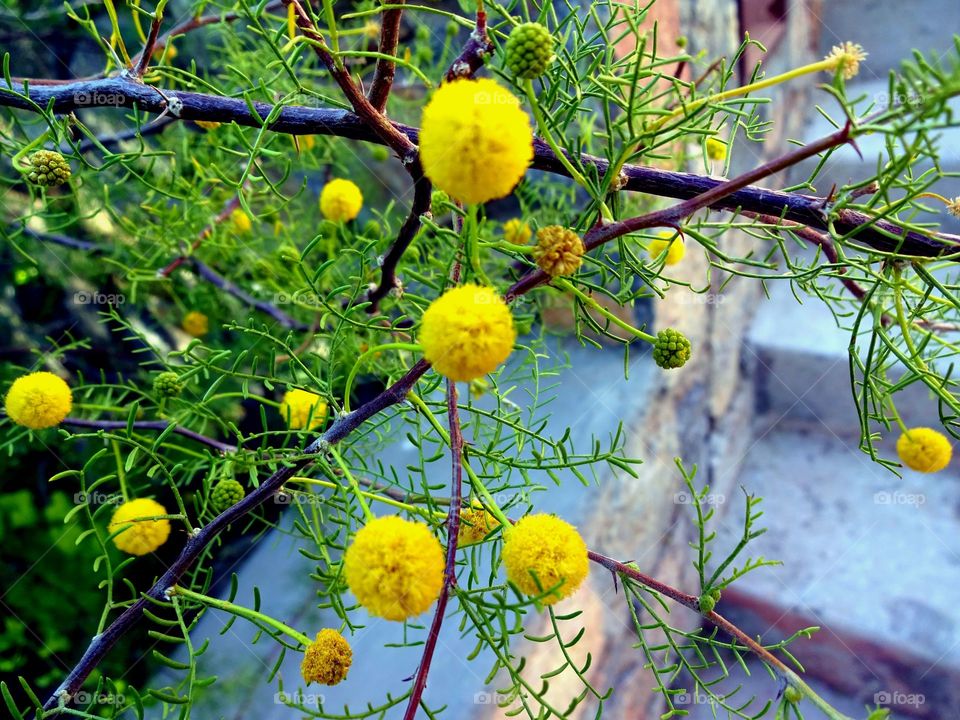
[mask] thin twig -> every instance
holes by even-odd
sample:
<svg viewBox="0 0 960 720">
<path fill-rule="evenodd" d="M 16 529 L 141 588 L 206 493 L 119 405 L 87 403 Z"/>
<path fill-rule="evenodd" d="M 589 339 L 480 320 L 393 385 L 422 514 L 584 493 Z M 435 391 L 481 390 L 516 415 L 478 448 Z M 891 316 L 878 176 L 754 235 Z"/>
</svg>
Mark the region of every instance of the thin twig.
<svg viewBox="0 0 960 720">
<path fill-rule="evenodd" d="M 99 430 L 130 429 L 163 432 L 173 423 L 165 421 L 135 421 L 132 425 L 124 421 L 94 420 L 68 417 L 63 420 L 61 424 L 66 426 Z M 222 442 L 175 424 L 172 432 L 213 448 L 224 454 L 231 454 L 237 451 L 237 446 Z"/>
<path fill-rule="evenodd" d="M 270 303 L 254 298 L 230 280 L 222 276 L 204 263 L 195 257 L 191 257 L 191 262 L 200 276 L 212 284 L 237 298 L 252 307 L 268 315 L 284 327 L 300 331 L 308 329 L 308 325 L 297 320 Z"/>
</svg>

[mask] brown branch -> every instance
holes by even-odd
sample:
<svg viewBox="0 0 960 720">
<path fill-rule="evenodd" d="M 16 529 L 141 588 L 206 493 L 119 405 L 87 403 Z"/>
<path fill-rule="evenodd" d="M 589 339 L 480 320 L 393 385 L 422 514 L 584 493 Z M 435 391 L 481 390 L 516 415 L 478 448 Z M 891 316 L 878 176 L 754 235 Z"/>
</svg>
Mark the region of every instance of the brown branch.
<svg viewBox="0 0 960 720">
<path fill-rule="evenodd" d="M 301 31 L 310 41 L 315 53 L 336 81 L 357 115 L 373 132 L 378 138 L 396 152 L 402 161 L 407 165 L 416 160 L 417 150 L 416 145 L 373 106 L 344 68 L 331 53 L 309 14 L 304 9 L 298 0 L 284 0 L 284 5 L 293 8 L 296 22 Z"/>
<path fill-rule="evenodd" d="M 413 720 L 416 715 L 426 684 L 451 591 L 456 584 L 456 556 L 460 523 L 462 492 L 462 464 L 463 440 L 457 402 L 457 391 L 455 382 L 447 379 L 447 404 L 452 464 L 451 496 L 446 523 L 447 527 L 447 551 L 443 584 L 425 644 L 414 683 L 404 716 L 404 720 Z"/>
<path fill-rule="evenodd" d="M 683 592 L 671 586 L 661 582 L 641 572 L 634 567 L 593 551 L 588 551 L 588 558 L 614 573 L 628 577 L 644 586 L 681 604 L 701 615 L 707 621 L 741 643 L 760 659 L 785 677 L 794 677 L 795 673 L 768 650 L 733 624 L 714 611 L 705 614 L 700 611 L 698 597 Z"/>
<path fill-rule="evenodd" d="M 155 17 L 151 23 L 149 33 L 143 50 L 134 64 L 133 74 L 137 78 L 142 78 L 145 74 L 156 48 L 158 38 L 162 21 L 162 14 L 159 12 L 155 12 Z"/>
<path fill-rule="evenodd" d="M 381 22 L 381 30 L 378 51 L 381 56 L 378 60 L 368 96 L 370 103 L 379 112 L 383 113 L 394 82 L 396 71 L 396 62 L 388 58 L 396 56 L 398 47 L 403 8 L 399 7 L 394 7 L 384 11 Z M 406 0 L 397 0 L 396 4 L 402 5 Z"/>
</svg>

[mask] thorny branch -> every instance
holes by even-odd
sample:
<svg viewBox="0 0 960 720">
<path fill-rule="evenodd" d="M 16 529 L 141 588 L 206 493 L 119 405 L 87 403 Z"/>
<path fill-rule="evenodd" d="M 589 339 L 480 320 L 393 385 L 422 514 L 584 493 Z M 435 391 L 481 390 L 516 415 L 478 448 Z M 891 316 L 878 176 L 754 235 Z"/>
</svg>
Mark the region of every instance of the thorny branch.
<svg viewBox="0 0 960 720">
<path fill-rule="evenodd" d="M 951 253 L 960 247 L 960 236 L 943 233 L 925 233 L 904 229 L 892 222 L 850 209 L 835 210 L 831 219 L 825 214 L 823 199 L 797 193 L 770 190 L 749 185 L 714 201 L 712 209 L 733 211 L 744 210 L 776 216 L 821 230 L 833 230 L 842 235 L 855 234 L 855 241 L 882 251 L 922 257 L 935 257 Z M 111 78 L 56 85 L 30 85 L 24 90 L 22 80 L 15 80 L 13 89 L 0 79 L 0 105 L 36 111 L 52 103 L 53 112 L 66 113 L 81 107 L 138 107 L 141 111 L 159 114 L 166 110 L 166 99 L 154 89 L 125 78 Z M 298 135 L 319 134 L 390 145 L 357 114 L 341 110 L 285 106 L 270 128 L 274 131 Z M 691 199 L 727 182 L 721 179 L 644 166 L 624 165 L 622 172 L 624 190 L 683 200 Z M 204 120 L 260 127 L 273 109 L 273 105 L 189 92 L 176 94 L 182 105 L 179 118 L 186 120 Z M 545 142 L 535 138 L 533 168 L 567 176 L 566 169 Z M 418 128 L 383 120 L 414 149 L 418 138 Z M 602 176 L 609 167 L 608 160 L 583 153 L 579 161 Z M 90 103 L 78 104 L 77 97 L 91 99 Z"/>
</svg>

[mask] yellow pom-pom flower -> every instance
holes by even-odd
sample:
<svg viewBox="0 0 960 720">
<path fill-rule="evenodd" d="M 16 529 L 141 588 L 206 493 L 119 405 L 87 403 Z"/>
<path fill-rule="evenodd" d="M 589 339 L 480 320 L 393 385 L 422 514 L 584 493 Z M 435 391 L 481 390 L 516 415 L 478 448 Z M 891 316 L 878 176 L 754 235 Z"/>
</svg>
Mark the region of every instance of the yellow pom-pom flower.
<svg viewBox="0 0 960 720">
<path fill-rule="evenodd" d="M 722 161 L 726 160 L 728 152 L 728 147 L 726 143 L 716 138 L 711 137 L 706 140 L 706 154 L 709 159 L 715 161 Z"/>
<path fill-rule="evenodd" d="M 301 665 L 301 674 L 305 682 L 309 684 L 315 682 L 330 686 L 337 685 L 346 678 L 352 662 L 352 650 L 350 644 L 337 630 L 326 628 L 317 633 L 315 641 L 309 644 L 305 652 Z"/>
<path fill-rule="evenodd" d="M 529 119 L 515 96 L 492 79 L 460 79 L 444 84 L 436 91 L 424 110 L 419 140 L 421 160 L 426 174 L 436 187 L 462 203 L 481 203 L 507 196 L 522 178 L 533 158 L 533 137 Z"/>
<path fill-rule="evenodd" d="M 449 290 L 431 304 L 423 315 L 419 338 L 425 357 L 441 375 L 456 381 L 470 381 L 493 371 L 510 355 L 516 338 L 516 332 L 512 315 L 506 303 L 492 288 L 470 284 L 466 284 Z"/>
<path fill-rule="evenodd" d="M 320 206 L 321 212 L 326 219 L 336 222 L 352 220 L 358 216 L 363 204 L 363 196 L 358 186 L 350 180 L 338 178 L 332 180 L 325 185 L 320 195 Z"/>
<path fill-rule="evenodd" d="M 539 596 L 548 593 L 540 600 L 543 604 L 550 605 L 573 594 L 588 575 L 588 562 L 587 548 L 581 536 L 573 526 L 555 516 L 546 514 L 533 514 L 523 518 L 514 526 L 506 530 L 502 557 L 509 581 L 525 594 Z"/>
<path fill-rule="evenodd" d="M 252 222 L 250 218 L 244 210 L 240 208 L 235 208 L 230 215 L 230 223 L 233 230 L 239 234 L 246 234 L 252 231 Z"/>
<path fill-rule="evenodd" d="M 327 416 L 328 405 L 321 396 L 301 389 L 291 389 L 285 393 L 280 408 L 281 415 L 288 421 L 288 427 L 292 429 L 302 429 L 311 430 L 321 425 Z"/>
<path fill-rule="evenodd" d="M 532 238 L 532 231 L 529 225 L 520 218 L 514 218 L 505 222 L 503 226 L 503 234 L 506 241 L 513 244 L 522 245 L 526 244 Z"/>
<path fill-rule="evenodd" d="M 669 231 L 664 231 L 659 234 L 659 239 L 651 240 L 648 244 L 648 254 L 651 260 L 657 260 L 666 250 L 666 256 L 664 262 L 665 265 L 670 266 L 678 264 L 685 256 L 685 245 L 677 233 Z"/>
<path fill-rule="evenodd" d="M 43 429 L 57 426 L 69 413 L 72 406 L 72 393 L 66 382 L 61 378 L 49 372 L 35 372 L 16 379 L 5 396 L 5 410 L 8 416 L 14 423 L 32 429 Z"/>
<path fill-rule="evenodd" d="M 198 311 L 190 311 L 184 317 L 181 324 L 183 330 L 190 335 L 194 337 L 201 337 L 205 335 L 209 332 L 209 320 L 206 315 Z"/>
<path fill-rule="evenodd" d="M 147 519 L 168 514 L 166 509 L 154 499 L 140 498 L 124 502 L 113 512 L 107 531 L 112 534 L 122 528 L 127 527 L 112 538 L 118 550 L 138 556 L 153 552 L 167 541 L 171 529 L 169 518 Z"/>
<path fill-rule="evenodd" d="M 458 538 L 458 546 L 463 547 L 479 543 L 484 539 L 501 524 L 493 515 L 479 504 L 475 503 L 461 511 Z"/>
<path fill-rule="evenodd" d="M 400 621 L 419 615 L 428 609 L 439 595 L 443 584 L 444 556 L 440 543 L 425 524 L 412 522 L 398 516 L 388 516 L 372 520 L 359 531 L 344 555 L 344 571 L 347 584 L 360 603 L 372 615 L 390 620 Z"/>
<path fill-rule="evenodd" d="M 899 437 L 896 447 L 899 458 L 907 466 L 914 470 L 925 473 L 936 473 L 946 468 L 952 457 L 952 447 L 950 441 L 943 433 L 928 427 L 920 427 L 910 429 Z"/>
</svg>

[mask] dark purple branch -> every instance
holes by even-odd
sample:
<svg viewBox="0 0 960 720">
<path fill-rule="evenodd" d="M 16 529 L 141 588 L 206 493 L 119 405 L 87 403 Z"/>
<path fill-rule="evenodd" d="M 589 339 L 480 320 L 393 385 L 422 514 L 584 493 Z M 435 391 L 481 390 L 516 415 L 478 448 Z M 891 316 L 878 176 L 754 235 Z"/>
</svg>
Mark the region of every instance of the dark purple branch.
<svg viewBox="0 0 960 720">
<path fill-rule="evenodd" d="M 456 383 L 447 379 L 447 409 L 448 413 L 452 464 L 451 496 L 447 519 L 447 551 L 442 590 L 439 597 L 405 713 L 404 720 L 414 720 L 426 686 L 432 660 L 439 637 L 450 593 L 456 582 L 456 559 L 460 522 L 462 491 L 462 462 L 463 440 L 457 403 L 457 394 Z"/>
<path fill-rule="evenodd" d="M 460 78 L 472 77 L 474 73 L 482 67 L 486 60 L 494 52 L 494 47 L 487 33 L 487 17 L 484 9 L 477 10 L 475 27 L 459 56 L 454 60 L 446 74 L 445 78 L 447 82 Z"/>
<path fill-rule="evenodd" d="M 24 226 L 18 227 L 21 233 L 45 243 L 49 242 L 73 249 L 81 250 L 93 254 L 99 254 L 105 251 L 105 248 L 94 243 L 74 238 L 58 233 L 41 233 Z"/>
<path fill-rule="evenodd" d="M 125 421 L 92 420 L 67 417 L 62 421 L 62 425 L 73 427 L 100 430 L 127 429 L 129 424 Z M 217 440 L 180 426 L 175 426 L 173 432 L 187 438 L 215 449 L 225 454 L 237 452 L 237 447 Z M 163 431 L 167 429 L 171 423 L 163 420 L 159 421 L 137 421 L 132 424 L 132 428 L 136 430 Z"/>
<path fill-rule="evenodd" d="M 397 275 L 397 267 L 404 254 L 421 228 L 421 216 L 431 211 L 432 185 L 423 172 L 419 159 L 416 159 L 410 169 L 414 182 L 414 196 L 410 212 L 400 230 L 396 239 L 385 256 L 382 265 L 380 283 L 370 290 L 367 296 L 369 303 L 368 312 L 372 313 L 377 311 L 381 300 L 393 290 L 401 288 Z"/>
<path fill-rule="evenodd" d="M 29 100 L 44 108 L 51 101 L 56 113 L 65 113 L 84 107 L 138 107 L 142 112 L 161 113 L 166 109 L 166 100 L 154 89 L 121 77 L 50 85 L 30 85 Z M 893 223 L 859 211 L 843 209 L 834 212 L 833 227 L 840 234 L 856 233 L 857 241 L 883 251 L 923 257 L 935 257 L 960 247 L 960 236 L 942 233 L 928 235 L 914 231 L 905 231 Z M 749 186 L 717 200 L 711 209 L 735 211 L 740 209 L 777 216 L 821 230 L 830 230 L 822 198 Z M 356 114 L 342 110 L 288 106 L 283 109 L 271 127 L 273 131 L 299 135 L 319 134 L 389 145 Z M 649 167 L 626 165 L 622 170 L 625 190 L 684 200 L 703 194 L 723 184 L 725 180 Z M 175 95 L 183 104 L 181 119 L 235 122 L 244 126 L 259 127 L 271 111 L 272 105 L 254 102 L 255 115 L 243 100 L 181 91 Z M 543 141 L 535 139 L 533 168 L 561 175 L 567 174 L 559 160 Z M 0 105 L 31 110 L 31 102 L 9 92 L 4 81 L 0 79 Z M 608 170 L 608 160 L 584 154 L 579 160 L 586 167 L 593 166 L 601 176 Z M 413 145 L 418 141 L 418 128 L 391 122 L 392 127 Z"/>
<path fill-rule="evenodd" d="M 180 554 L 160 579 L 139 599 L 125 610 L 99 635 L 94 638 L 78 663 L 44 705 L 45 710 L 54 710 L 61 702 L 66 703 L 80 690 L 86 679 L 120 638 L 141 620 L 145 609 L 155 601 L 164 601 L 166 591 L 176 584 L 207 547 L 226 527 L 266 502 L 281 488 L 284 483 L 312 462 L 312 457 L 341 441 L 368 419 L 385 409 L 403 401 L 410 390 L 431 366 L 421 359 L 403 377 L 375 398 L 352 412 L 339 418 L 303 451 L 304 456 L 277 470 L 256 489 L 190 536 Z M 46 717 L 59 715 L 55 713 Z"/>
<path fill-rule="evenodd" d="M 254 298 L 234 283 L 221 275 L 195 257 L 191 257 L 191 261 L 199 275 L 217 287 L 232 295 L 250 306 L 268 315 L 284 327 L 296 330 L 306 330 L 310 326 L 295 319 L 270 303 Z"/>
</svg>

